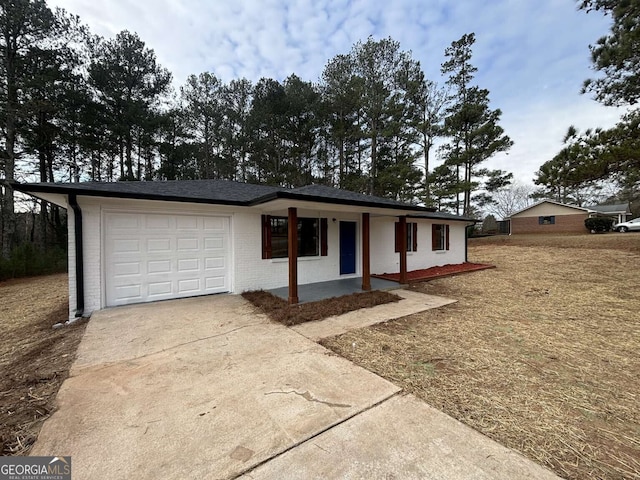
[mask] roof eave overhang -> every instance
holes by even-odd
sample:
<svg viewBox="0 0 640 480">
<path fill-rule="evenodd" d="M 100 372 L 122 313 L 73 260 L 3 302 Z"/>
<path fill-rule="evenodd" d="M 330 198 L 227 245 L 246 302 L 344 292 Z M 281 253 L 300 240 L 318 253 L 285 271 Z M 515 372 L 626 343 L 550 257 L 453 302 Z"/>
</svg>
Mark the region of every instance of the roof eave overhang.
<svg viewBox="0 0 640 480">
<path fill-rule="evenodd" d="M 410 214 L 406 217 L 412 218 L 421 219 L 419 218 L 447 221 L 453 221 L 464 222 L 472 224 L 480 223 L 480 220 L 467 217 L 445 217 L 434 215 L 425 214 L 419 215 L 414 214 Z"/>
<path fill-rule="evenodd" d="M 41 198 L 42 193 L 83 196 L 92 197 L 118 198 L 178 202 L 233 206 L 252 207 L 263 205 L 276 200 L 282 199 L 293 200 L 303 202 L 337 205 L 355 206 L 363 208 L 374 208 L 394 211 L 434 213 L 435 209 L 413 205 L 396 205 L 360 200 L 348 200 L 309 195 L 304 195 L 280 191 L 268 194 L 251 201 L 237 201 L 178 196 L 163 194 L 146 194 L 135 192 L 118 192 L 77 188 L 54 184 L 50 185 L 10 183 L 14 190 Z"/>
<path fill-rule="evenodd" d="M 394 205 L 362 200 L 349 200 L 310 195 L 303 195 L 290 192 L 285 192 L 279 191 L 261 197 L 249 203 L 249 206 L 254 206 L 263 205 L 272 201 L 283 199 L 305 202 L 310 202 L 337 205 L 349 205 L 361 207 L 405 211 L 430 212 L 434 212 L 436 209 L 414 205 L 404 204 Z"/>
<path fill-rule="evenodd" d="M 58 185 L 53 186 L 41 185 L 24 185 L 15 183 L 11 185 L 15 190 L 41 198 L 38 194 L 43 193 L 63 194 L 64 195 L 74 194 L 77 196 L 116 198 L 178 202 L 187 203 L 212 204 L 232 206 L 247 206 L 249 202 L 224 200 L 217 200 L 194 197 L 174 196 L 173 195 L 143 194 L 135 192 L 116 192 L 70 188 Z"/>
</svg>

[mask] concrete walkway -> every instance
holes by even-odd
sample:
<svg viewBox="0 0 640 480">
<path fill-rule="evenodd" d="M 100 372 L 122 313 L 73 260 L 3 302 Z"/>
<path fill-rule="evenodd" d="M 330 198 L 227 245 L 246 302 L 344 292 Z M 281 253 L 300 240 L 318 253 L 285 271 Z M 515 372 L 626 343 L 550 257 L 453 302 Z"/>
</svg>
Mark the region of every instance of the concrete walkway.
<svg viewBox="0 0 640 480">
<path fill-rule="evenodd" d="M 333 428 L 244 475 L 242 480 L 285 479 L 291 480 L 324 479 L 364 479 L 445 480 L 471 479 L 476 480 L 560 480 L 557 476 L 532 462 L 520 454 L 497 443 L 410 395 L 396 396 L 369 410 Z"/>
<path fill-rule="evenodd" d="M 400 388 L 330 352 L 294 331 L 269 321 L 238 296 L 221 295 L 110 309 L 93 315 L 79 349 L 77 359 L 57 398 L 58 410 L 45 423 L 31 455 L 72 455 L 74 479 L 239 478 L 334 478 L 547 479 L 556 478 L 546 470 L 411 397 L 397 396 Z"/>
<path fill-rule="evenodd" d="M 389 291 L 403 298 L 400 302 L 384 304 L 369 308 L 353 311 L 339 316 L 335 316 L 322 320 L 305 323 L 291 327 L 294 330 L 308 338 L 315 341 L 332 336 L 339 335 L 351 330 L 368 326 L 450 304 L 457 302 L 455 300 L 402 289 Z"/>
</svg>

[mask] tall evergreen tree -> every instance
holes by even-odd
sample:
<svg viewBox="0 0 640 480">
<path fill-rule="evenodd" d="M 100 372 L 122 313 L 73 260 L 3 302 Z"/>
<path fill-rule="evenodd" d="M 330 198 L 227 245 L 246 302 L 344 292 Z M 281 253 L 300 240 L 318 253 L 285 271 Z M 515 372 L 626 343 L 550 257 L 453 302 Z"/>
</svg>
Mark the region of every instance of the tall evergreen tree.
<svg viewBox="0 0 640 480">
<path fill-rule="evenodd" d="M 295 187 L 307 185 L 313 182 L 317 161 L 317 152 L 319 140 L 318 131 L 320 127 L 320 117 L 321 113 L 319 92 L 313 84 L 303 81 L 293 73 L 284 81 L 284 89 L 286 104 L 284 131 L 284 138 L 286 145 L 286 183 Z"/>
<path fill-rule="evenodd" d="M 411 69 L 410 63 L 414 62 L 409 52 L 401 51 L 399 43 L 390 38 L 383 39 L 376 41 L 370 36 L 366 42 L 357 42 L 352 49 L 351 54 L 354 74 L 360 78 L 362 83 L 360 113 L 362 117 L 364 137 L 369 140 L 369 182 L 367 193 L 381 195 L 385 194 L 377 181 L 379 166 L 379 143 L 386 129 L 390 128 L 389 122 L 393 120 L 394 110 L 398 108 L 398 101 L 401 94 L 400 87 L 401 73 Z"/>
<path fill-rule="evenodd" d="M 117 143 L 120 162 L 120 178 L 124 180 L 140 179 L 138 170 L 134 168 L 133 159 L 137 139 L 136 131 L 140 132 L 147 128 L 152 116 L 157 114 L 156 108 L 161 98 L 168 92 L 171 81 L 171 74 L 157 63 L 154 51 L 146 48 L 144 42 L 134 33 L 123 31 L 111 40 L 100 40 L 95 43 L 93 50 L 93 56 L 89 69 L 89 79 L 98 99 L 106 108 L 108 123 L 105 127 Z"/>
<path fill-rule="evenodd" d="M 594 68 L 605 75 L 600 78 L 586 80 L 582 91 L 594 93 L 596 99 L 606 105 L 635 105 L 640 98 L 640 3 L 634 0 L 579 0 L 580 8 L 587 11 L 594 10 L 599 11 L 611 16 L 612 21 L 610 34 L 600 38 L 596 43 L 590 47 Z"/>
<path fill-rule="evenodd" d="M 185 85 L 181 89 L 181 96 L 184 108 L 182 117 L 191 135 L 194 146 L 198 154 L 198 177 L 203 179 L 218 178 L 229 178 L 229 171 L 222 165 L 221 146 L 221 131 L 224 113 L 222 103 L 223 84 L 216 76 L 208 72 L 204 72 L 197 76 L 193 75 L 189 76 Z"/>
<path fill-rule="evenodd" d="M 513 143 L 498 124 L 501 114 L 499 109 L 493 110 L 489 109 L 489 91 L 470 84 L 477 69 L 471 64 L 472 48 L 476 36 L 472 33 L 464 35 L 445 50 L 445 56 L 449 58 L 442 66 L 442 73 L 450 75 L 447 82 L 452 89 L 453 102 L 447 110 L 445 125 L 446 132 L 451 138 L 450 142 L 445 146 L 446 162 L 455 167 L 459 182 L 459 189 L 456 202 L 456 211 L 460 213 L 460 194 L 462 194 L 462 213 L 470 216 L 472 208 L 472 193 L 480 185 L 476 180 L 478 167 L 496 153 L 509 150 Z"/>
<path fill-rule="evenodd" d="M 253 165 L 253 174 L 250 178 L 250 181 L 272 185 L 286 185 L 286 158 L 285 131 L 287 107 L 286 93 L 283 85 L 276 80 L 268 78 L 262 78 L 256 84 L 254 89 L 253 104 L 249 120 L 250 129 L 252 133 L 250 159 Z"/>
<path fill-rule="evenodd" d="M 0 154 L 0 162 L 5 181 L 11 182 L 16 179 L 16 160 L 21 154 L 18 150 L 24 118 L 24 102 L 23 93 L 31 71 L 34 50 L 42 47 L 42 44 L 53 34 L 56 24 L 56 18 L 43 0 L 15 0 L 0 3 L 0 88 L 1 114 L 4 144 Z M 2 188 L 2 197 L 0 202 L 2 235 L 0 236 L 2 257 L 8 258 L 13 247 L 15 228 L 15 207 L 13 189 L 6 183 Z"/>
<path fill-rule="evenodd" d="M 223 96 L 224 122 L 223 131 L 225 147 L 226 164 L 233 164 L 232 159 L 237 166 L 236 171 L 236 178 L 241 181 L 246 182 L 250 176 L 251 167 L 248 156 L 250 148 L 251 134 L 249 127 L 249 119 L 251 111 L 253 94 L 253 86 L 251 81 L 243 78 L 234 80 L 223 87 Z"/>
<path fill-rule="evenodd" d="M 331 146 L 331 154 L 337 155 L 338 170 L 337 187 L 354 189 L 346 178 L 355 173 L 359 175 L 357 160 L 360 141 L 362 134 L 358 120 L 362 93 L 362 79 L 355 74 L 352 62 L 352 57 L 348 55 L 338 55 L 327 63 L 323 71 L 321 84 L 328 138 Z"/>
<path fill-rule="evenodd" d="M 449 100 L 449 96 L 446 88 L 438 86 L 436 82 L 423 78 L 416 86 L 411 99 L 414 103 L 417 110 L 416 121 L 415 127 L 418 133 L 418 138 L 417 142 L 422 153 L 422 157 L 424 165 L 424 198 L 426 203 L 430 205 L 431 199 L 430 173 L 431 163 L 431 153 L 437 139 L 445 134 L 444 125 L 445 111 Z"/>
</svg>

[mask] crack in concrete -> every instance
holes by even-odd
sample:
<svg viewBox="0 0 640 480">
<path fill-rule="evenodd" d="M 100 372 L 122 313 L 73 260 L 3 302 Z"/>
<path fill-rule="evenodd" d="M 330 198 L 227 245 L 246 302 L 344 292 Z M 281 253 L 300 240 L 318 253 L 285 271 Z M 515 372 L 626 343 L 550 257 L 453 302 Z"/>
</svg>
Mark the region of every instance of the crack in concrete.
<svg viewBox="0 0 640 480">
<path fill-rule="evenodd" d="M 301 397 L 310 402 L 320 403 L 331 407 L 342 408 L 349 408 L 353 406 L 349 404 L 343 404 L 330 402 L 318 399 L 312 396 L 310 392 L 306 391 L 302 393 L 293 390 L 291 391 L 280 391 L 266 392 L 265 395 L 278 394 L 294 394 Z"/>
<path fill-rule="evenodd" d="M 192 344 L 227 335 L 243 329 L 262 325 L 262 323 L 256 323 L 240 326 L 221 333 L 196 339 L 178 344 L 159 350 L 142 355 L 129 358 L 120 359 L 109 362 L 103 362 L 98 364 L 82 365 L 76 367 L 75 371 L 71 371 L 69 377 L 79 377 L 87 371 L 98 371 L 123 363 L 132 362 L 154 356 Z"/>
<path fill-rule="evenodd" d="M 303 444 L 309 442 L 313 439 L 318 438 L 326 432 L 339 426 L 358 416 L 379 406 L 393 398 L 401 394 L 402 390 L 398 390 L 386 396 L 377 402 L 361 409 L 322 429 L 306 438 L 294 443 L 278 452 L 269 456 L 263 460 L 247 468 L 229 476 L 227 480 L 236 480 L 243 476 L 246 478 L 254 478 L 252 474 L 262 466 L 277 458 L 284 456 L 288 452 L 293 450 Z M 265 394 L 273 394 L 282 393 L 280 394 L 297 393 L 296 392 L 274 391 L 276 392 L 268 392 Z"/>
</svg>

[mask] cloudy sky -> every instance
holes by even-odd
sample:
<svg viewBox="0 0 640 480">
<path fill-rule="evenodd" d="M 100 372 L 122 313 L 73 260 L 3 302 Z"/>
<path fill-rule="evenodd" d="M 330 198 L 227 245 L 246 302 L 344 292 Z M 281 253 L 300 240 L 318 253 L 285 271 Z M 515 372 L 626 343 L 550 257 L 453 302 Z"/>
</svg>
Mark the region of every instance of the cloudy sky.
<svg viewBox="0 0 640 480">
<path fill-rule="evenodd" d="M 584 79 L 592 76 L 588 46 L 608 31 L 609 20 L 598 13 L 578 11 L 573 0 L 334 0 L 48 0 L 49 5 L 62 7 L 78 16 L 97 34 L 109 38 L 123 30 L 135 31 L 156 54 L 159 62 L 173 73 L 175 86 L 181 85 L 188 75 L 209 71 L 225 81 L 241 77 L 255 80 L 265 76 L 282 80 L 292 73 L 310 81 L 317 81 L 326 62 L 336 54 L 347 53 L 355 42 L 371 35 L 377 39 L 389 36 L 396 40 L 420 62 L 428 78 L 443 83 L 440 70 L 446 47 L 466 33 L 476 32 L 473 61 L 478 70 L 475 80 L 479 87 L 489 89 L 492 107 L 503 110 L 502 125 L 515 144 L 508 155 L 502 154 L 490 160 L 487 166 L 512 171 L 521 182 L 530 182 L 539 166 L 557 153 L 568 126 L 572 124 L 581 129 L 613 126 L 622 111 L 604 107 L 579 92 Z"/>
</svg>

